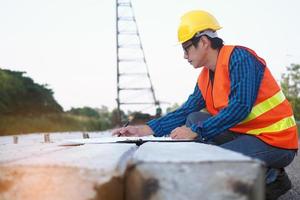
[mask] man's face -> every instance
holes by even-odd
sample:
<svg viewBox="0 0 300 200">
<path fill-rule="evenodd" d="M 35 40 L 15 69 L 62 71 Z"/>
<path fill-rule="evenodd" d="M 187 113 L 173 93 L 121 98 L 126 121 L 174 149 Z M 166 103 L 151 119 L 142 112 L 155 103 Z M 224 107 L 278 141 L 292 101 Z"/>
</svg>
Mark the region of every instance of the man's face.
<svg viewBox="0 0 300 200">
<path fill-rule="evenodd" d="M 194 46 L 191 40 L 189 40 L 183 43 L 182 45 L 184 52 L 184 58 L 187 59 L 190 64 L 193 65 L 194 68 L 199 68 L 203 66 L 204 64 L 204 51 L 202 47 L 203 47 L 202 40 L 202 38 L 199 39 L 197 47 Z"/>
</svg>

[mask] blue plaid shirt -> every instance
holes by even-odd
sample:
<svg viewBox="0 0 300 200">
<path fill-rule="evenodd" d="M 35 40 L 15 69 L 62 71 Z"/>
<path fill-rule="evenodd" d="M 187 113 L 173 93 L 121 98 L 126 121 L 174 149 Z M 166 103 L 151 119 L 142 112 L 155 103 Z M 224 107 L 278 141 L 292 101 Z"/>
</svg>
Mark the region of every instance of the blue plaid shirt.
<svg viewBox="0 0 300 200">
<path fill-rule="evenodd" d="M 259 88 L 264 72 L 264 68 L 260 62 L 250 53 L 245 49 L 237 46 L 233 51 L 230 60 L 230 73 L 231 89 L 228 106 L 220 111 L 217 115 L 213 116 L 202 122 L 194 124 L 190 127 L 192 131 L 196 133 L 205 140 L 208 140 L 227 130 L 245 119 L 250 112 L 256 100 Z M 194 91 L 183 105 L 173 112 L 171 112 L 160 118 L 152 120 L 146 123 L 154 132 L 154 136 L 163 136 L 169 134 L 174 129 L 185 124 L 187 117 L 190 113 L 199 111 L 207 106 L 197 84 L 196 85 Z"/>
</svg>

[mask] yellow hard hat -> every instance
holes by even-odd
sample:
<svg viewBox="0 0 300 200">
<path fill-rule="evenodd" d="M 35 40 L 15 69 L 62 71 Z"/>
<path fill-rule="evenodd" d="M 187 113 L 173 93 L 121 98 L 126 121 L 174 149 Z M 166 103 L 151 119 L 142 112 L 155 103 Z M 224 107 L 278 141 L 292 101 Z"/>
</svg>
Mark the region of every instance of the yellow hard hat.
<svg viewBox="0 0 300 200">
<path fill-rule="evenodd" d="M 213 16 L 209 13 L 205 11 L 200 10 L 196 10 L 188 12 L 181 17 L 181 21 L 179 26 L 178 29 L 178 40 L 181 44 L 187 41 L 193 37 L 197 32 L 200 32 L 206 30 L 211 30 L 216 31 L 222 28 L 219 24 L 215 17 Z"/>
</svg>

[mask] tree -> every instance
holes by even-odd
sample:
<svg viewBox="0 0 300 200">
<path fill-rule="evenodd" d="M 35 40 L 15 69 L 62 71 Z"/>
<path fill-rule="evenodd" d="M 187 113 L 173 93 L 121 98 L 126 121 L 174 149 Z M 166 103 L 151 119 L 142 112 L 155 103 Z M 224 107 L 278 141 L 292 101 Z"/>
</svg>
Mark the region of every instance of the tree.
<svg viewBox="0 0 300 200">
<path fill-rule="evenodd" d="M 111 123 L 112 127 L 116 127 L 120 125 L 119 116 L 119 112 L 117 108 L 116 108 L 112 110 L 111 115 Z M 126 115 L 124 111 L 121 110 L 120 113 L 121 111 L 120 115 L 121 113 L 121 123 L 128 120 L 128 116 Z"/>
<path fill-rule="evenodd" d="M 25 72 L 20 72 L 0 69 L 0 114 L 11 115 L 37 115 L 51 113 L 62 113 L 62 108 L 55 100 L 53 96 L 53 92 L 50 88 L 49 90 L 46 85 L 42 85 L 35 83 L 31 78 L 24 76 Z"/>
<path fill-rule="evenodd" d="M 166 109 L 166 112 L 169 113 L 174 111 L 180 107 L 181 106 L 177 103 L 174 104 Z"/>
<path fill-rule="evenodd" d="M 70 112 L 69 110 L 68 112 L 75 115 L 80 115 L 90 117 L 99 118 L 100 116 L 96 109 L 95 109 L 88 107 L 84 107 L 82 108 L 71 108 Z"/>
<path fill-rule="evenodd" d="M 287 99 L 288 99 L 292 106 L 296 120 L 300 120 L 300 65 L 298 64 L 292 64 L 289 66 L 287 66 L 287 72 L 282 74 L 281 79 L 281 87 Z"/>
</svg>

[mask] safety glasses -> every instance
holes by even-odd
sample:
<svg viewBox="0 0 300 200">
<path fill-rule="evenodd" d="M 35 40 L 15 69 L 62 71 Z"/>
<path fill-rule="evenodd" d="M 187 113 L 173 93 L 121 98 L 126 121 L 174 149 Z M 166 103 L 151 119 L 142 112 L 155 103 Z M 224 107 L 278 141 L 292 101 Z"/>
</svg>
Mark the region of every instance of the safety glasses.
<svg viewBox="0 0 300 200">
<path fill-rule="evenodd" d="M 190 40 L 182 44 L 182 48 L 183 48 L 185 54 L 188 54 L 188 51 L 193 44 L 194 43 Z"/>
</svg>

